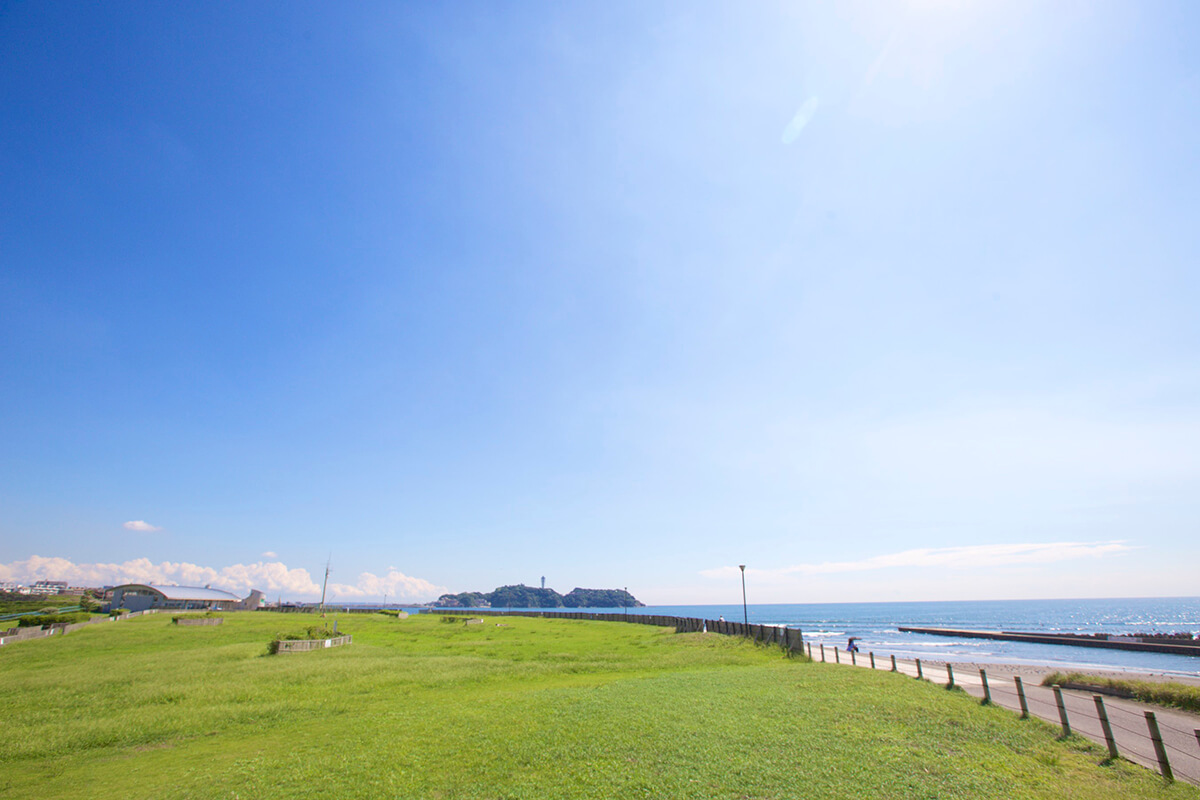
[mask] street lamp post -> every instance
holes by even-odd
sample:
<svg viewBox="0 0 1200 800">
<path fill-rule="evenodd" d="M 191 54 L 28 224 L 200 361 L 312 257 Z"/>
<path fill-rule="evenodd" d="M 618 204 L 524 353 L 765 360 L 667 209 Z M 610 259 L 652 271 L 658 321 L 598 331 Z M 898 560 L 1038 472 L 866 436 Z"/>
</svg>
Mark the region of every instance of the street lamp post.
<svg viewBox="0 0 1200 800">
<path fill-rule="evenodd" d="M 741 570 L 743 597 L 744 625 L 748 625 L 748 615 L 746 602 L 745 573 L 746 565 L 739 565 L 739 569 Z"/>
</svg>

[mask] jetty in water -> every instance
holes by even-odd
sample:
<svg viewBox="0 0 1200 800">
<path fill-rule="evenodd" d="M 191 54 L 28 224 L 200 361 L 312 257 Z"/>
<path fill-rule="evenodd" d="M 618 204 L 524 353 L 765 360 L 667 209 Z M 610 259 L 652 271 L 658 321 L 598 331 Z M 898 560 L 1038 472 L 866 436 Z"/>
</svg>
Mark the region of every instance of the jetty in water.
<svg viewBox="0 0 1200 800">
<path fill-rule="evenodd" d="M 1184 655 L 1200 657 L 1200 640 L 1189 643 L 1174 643 L 1161 640 L 1146 641 L 1147 638 L 1101 634 L 1095 635 L 973 630 L 898 626 L 901 632 L 953 637 L 1016 641 L 1030 643 L 1063 645 Z"/>
</svg>

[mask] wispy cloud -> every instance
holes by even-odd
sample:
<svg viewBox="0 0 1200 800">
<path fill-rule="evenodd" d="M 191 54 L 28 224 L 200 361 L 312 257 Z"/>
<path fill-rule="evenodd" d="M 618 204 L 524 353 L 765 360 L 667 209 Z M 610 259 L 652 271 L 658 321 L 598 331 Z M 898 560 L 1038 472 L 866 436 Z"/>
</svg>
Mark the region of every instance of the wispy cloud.
<svg viewBox="0 0 1200 800">
<path fill-rule="evenodd" d="M 747 572 L 763 577 L 782 577 L 792 575 L 812 575 L 857 572 L 894 568 L 936 567 L 950 569 L 968 569 L 982 567 L 1040 564 L 1087 558 L 1094 558 L 1124 553 L 1135 549 L 1121 541 L 1101 542 L 1073 542 L 976 545 L 944 548 L 922 548 L 875 556 L 855 561 L 827 562 L 762 569 L 747 568 Z M 703 577 L 727 579 L 736 576 L 740 571 L 735 565 L 700 571 Z"/>
<path fill-rule="evenodd" d="M 123 523 L 123 527 L 127 530 L 139 532 L 155 532 L 163 530 L 161 527 L 152 525 L 142 520 L 134 520 Z"/>
<path fill-rule="evenodd" d="M 273 551 L 265 551 L 260 555 L 265 558 L 272 558 L 270 559 L 278 558 L 278 554 Z"/>
<path fill-rule="evenodd" d="M 37 580 L 65 580 L 74 585 L 113 585 L 130 582 L 145 583 L 175 583 L 183 585 L 212 585 L 241 595 L 258 588 L 268 594 L 281 594 L 293 599 L 318 598 L 322 588 L 306 569 L 290 567 L 278 561 L 263 561 L 216 568 L 184 562 L 152 562 L 145 557 L 118 563 L 75 563 L 67 559 L 34 555 L 26 560 L 0 564 L 0 579 L 30 583 Z M 425 580 L 410 576 L 392 568 L 383 576 L 362 572 L 354 584 L 332 584 L 330 588 L 336 597 L 346 600 L 380 597 L 385 593 L 397 601 L 422 601 L 432 599 L 448 590 Z"/>
<path fill-rule="evenodd" d="M 815 95 L 808 98 L 789 122 L 782 134 L 781 141 L 785 144 L 791 144 L 796 141 L 815 115 L 819 105 L 819 98 Z"/>
</svg>

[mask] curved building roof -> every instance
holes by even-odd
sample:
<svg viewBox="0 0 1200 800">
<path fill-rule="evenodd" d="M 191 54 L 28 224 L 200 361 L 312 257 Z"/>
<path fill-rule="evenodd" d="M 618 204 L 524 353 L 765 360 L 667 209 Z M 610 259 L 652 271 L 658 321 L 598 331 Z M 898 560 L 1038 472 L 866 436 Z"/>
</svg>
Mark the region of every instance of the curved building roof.
<svg viewBox="0 0 1200 800">
<path fill-rule="evenodd" d="M 114 587 L 114 591 L 118 589 L 125 590 L 133 588 L 147 588 L 163 594 L 168 600 L 200 600 L 241 601 L 236 595 L 223 590 L 206 587 L 173 586 L 145 584 L 127 584 Z"/>
</svg>

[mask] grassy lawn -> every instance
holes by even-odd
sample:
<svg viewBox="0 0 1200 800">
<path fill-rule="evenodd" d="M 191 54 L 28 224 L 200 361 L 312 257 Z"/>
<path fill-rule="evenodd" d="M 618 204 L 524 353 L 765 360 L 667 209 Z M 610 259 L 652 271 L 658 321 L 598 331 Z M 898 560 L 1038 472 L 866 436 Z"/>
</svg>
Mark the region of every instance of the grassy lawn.
<svg viewBox="0 0 1200 800">
<path fill-rule="evenodd" d="M 341 616 L 338 626 L 356 639 L 349 647 L 299 654 L 265 655 L 269 638 L 316 622 L 311 616 L 228 612 L 222 626 L 179 628 L 165 614 L 95 626 L 69 636 L 0 647 L 0 705 L 6 713 L 0 748 L 0 797 L 185 798 L 789 798 L 836 797 L 987 798 L 1200 798 L 1194 786 L 1167 785 L 1147 771 L 1122 762 L 1102 766 L 1103 750 L 1077 738 L 1056 742 L 1054 729 L 931 684 L 868 670 L 809 663 L 732 638 L 615 623 L 507 618 L 470 626 L 442 623 L 435 617 Z"/>
</svg>

